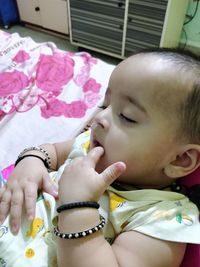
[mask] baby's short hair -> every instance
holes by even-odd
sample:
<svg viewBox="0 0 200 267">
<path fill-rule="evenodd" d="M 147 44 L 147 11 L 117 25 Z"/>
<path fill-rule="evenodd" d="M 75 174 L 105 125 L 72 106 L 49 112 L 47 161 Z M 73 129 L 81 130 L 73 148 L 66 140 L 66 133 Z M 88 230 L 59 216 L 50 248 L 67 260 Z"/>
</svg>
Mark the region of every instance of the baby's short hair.
<svg viewBox="0 0 200 267">
<path fill-rule="evenodd" d="M 190 141 L 190 142 L 200 144 L 200 57 L 190 51 L 177 48 L 155 48 L 151 49 L 146 49 L 138 52 L 137 54 L 149 54 L 156 55 L 167 61 L 171 62 L 175 66 L 177 71 L 181 73 L 189 75 L 190 83 L 193 87 L 189 90 L 184 102 L 181 103 L 180 112 L 180 133 Z"/>
</svg>

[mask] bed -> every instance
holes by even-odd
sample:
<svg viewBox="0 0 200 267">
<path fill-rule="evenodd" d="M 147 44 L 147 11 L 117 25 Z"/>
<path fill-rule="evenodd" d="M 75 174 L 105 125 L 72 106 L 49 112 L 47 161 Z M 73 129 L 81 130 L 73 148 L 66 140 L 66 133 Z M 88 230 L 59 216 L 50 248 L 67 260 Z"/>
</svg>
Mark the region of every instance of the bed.
<svg viewBox="0 0 200 267">
<path fill-rule="evenodd" d="M 43 43 L 36 43 L 30 37 L 22 38 L 17 33 L 9 34 L 0 30 L 0 138 L 1 142 L 0 165 L 1 168 L 13 163 L 21 150 L 26 147 L 34 145 L 38 145 L 45 142 L 56 142 L 66 140 L 75 136 L 85 127 L 97 110 L 99 104 L 102 100 L 107 86 L 108 80 L 114 66 L 92 56 L 85 52 L 75 53 L 59 50 L 54 43 L 49 42 Z"/>
<path fill-rule="evenodd" d="M 74 53 L 60 50 L 52 42 L 40 43 L 34 42 L 30 37 L 22 38 L 17 33 L 9 34 L 0 30 L 0 149 L 0 165 L 4 178 L 7 178 L 15 161 L 18 154 L 26 147 L 38 145 L 45 142 L 57 142 L 66 140 L 76 136 L 80 132 L 84 129 L 98 110 L 98 105 L 102 103 L 110 75 L 115 66 L 93 57 L 87 52 Z M 187 252 L 182 267 L 187 267 L 191 266 L 196 267 L 200 267 L 200 250 L 199 246 L 193 245 L 188 245 Z M 195 174 L 191 181 L 195 179 L 199 180 L 200 170 Z"/>
</svg>

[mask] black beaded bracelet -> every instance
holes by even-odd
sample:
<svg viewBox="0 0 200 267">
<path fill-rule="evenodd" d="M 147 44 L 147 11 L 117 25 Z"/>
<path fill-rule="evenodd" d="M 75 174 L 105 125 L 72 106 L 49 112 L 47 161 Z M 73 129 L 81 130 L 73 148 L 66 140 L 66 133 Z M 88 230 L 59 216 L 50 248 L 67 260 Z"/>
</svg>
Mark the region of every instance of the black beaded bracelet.
<svg viewBox="0 0 200 267">
<path fill-rule="evenodd" d="M 84 201 L 86 202 L 77 202 L 65 204 L 62 205 L 57 208 L 57 212 L 59 213 L 66 210 L 77 208 L 87 207 L 94 208 L 98 209 L 99 208 L 99 204 L 96 202 L 88 201 Z"/>
<path fill-rule="evenodd" d="M 15 168 L 17 165 L 17 164 L 25 158 L 28 157 L 35 157 L 41 160 L 44 164 L 47 169 L 49 169 L 49 165 L 46 159 L 44 159 L 41 157 L 37 155 L 31 154 L 27 154 L 29 155 L 25 155 L 20 157 L 19 156 L 15 163 Z"/>
<path fill-rule="evenodd" d="M 100 218 L 101 222 L 97 225 L 94 227 L 90 229 L 85 230 L 80 232 L 72 233 L 66 233 L 60 232 L 59 228 L 58 227 L 57 225 L 54 229 L 54 234 L 59 237 L 63 239 L 75 239 L 87 236 L 96 232 L 100 230 L 104 227 L 106 222 L 105 223 L 105 219 L 104 217 L 100 215 Z"/>
</svg>

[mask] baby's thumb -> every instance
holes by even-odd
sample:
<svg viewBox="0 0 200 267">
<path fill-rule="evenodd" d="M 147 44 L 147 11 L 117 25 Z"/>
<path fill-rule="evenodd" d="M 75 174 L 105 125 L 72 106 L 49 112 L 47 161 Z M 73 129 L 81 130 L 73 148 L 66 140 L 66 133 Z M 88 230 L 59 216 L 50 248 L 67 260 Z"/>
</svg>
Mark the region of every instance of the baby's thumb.
<svg viewBox="0 0 200 267">
<path fill-rule="evenodd" d="M 43 180 L 43 191 L 47 192 L 48 193 L 57 198 L 58 196 L 58 189 L 49 176 L 50 175 L 44 175 Z"/>
<path fill-rule="evenodd" d="M 112 165 L 105 169 L 102 173 L 103 179 L 104 179 L 106 188 L 116 180 L 126 169 L 126 165 L 122 162 L 118 162 L 113 164 Z"/>
</svg>

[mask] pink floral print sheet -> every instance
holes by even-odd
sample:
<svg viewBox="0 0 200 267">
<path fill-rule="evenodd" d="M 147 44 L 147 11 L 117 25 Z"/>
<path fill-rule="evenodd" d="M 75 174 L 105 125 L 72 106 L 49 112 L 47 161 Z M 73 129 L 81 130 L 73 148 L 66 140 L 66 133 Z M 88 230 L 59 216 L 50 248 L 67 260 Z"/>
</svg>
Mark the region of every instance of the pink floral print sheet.
<svg viewBox="0 0 200 267">
<path fill-rule="evenodd" d="M 80 130 L 84 127 L 98 109 L 98 105 L 103 99 L 110 75 L 115 66 L 93 57 L 89 54 L 85 52 L 75 53 L 59 50 L 52 42 L 42 43 L 36 43 L 30 37 L 22 38 L 17 33 L 11 34 L 0 31 L 0 143 L 0 167 L 2 168 L 14 162 L 19 152 L 24 148 L 31 145 L 38 145 L 44 142 L 54 142 L 63 141 L 71 138 L 78 134 Z"/>
</svg>

